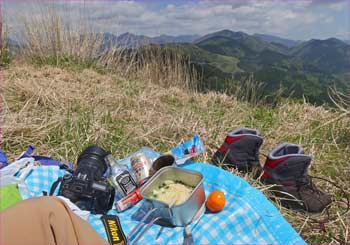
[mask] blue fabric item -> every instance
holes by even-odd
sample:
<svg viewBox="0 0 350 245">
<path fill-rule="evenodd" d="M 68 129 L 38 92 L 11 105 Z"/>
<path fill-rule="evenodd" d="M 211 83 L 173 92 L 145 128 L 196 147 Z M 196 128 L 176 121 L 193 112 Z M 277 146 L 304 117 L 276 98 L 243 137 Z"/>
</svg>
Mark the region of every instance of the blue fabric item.
<svg viewBox="0 0 350 245">
<path fill-rule="evenodd" d="M 224 192 L 227 200 L 225 208 L 219 213 L 211 213 L 206 211 L 199 220 L 195 221 L 191 226 L 193 236 L 196 244 L 289 244 L 306 244 L 304 241 L 285 219 L 276 208 L 261 192 L 250 185 L 243 179 L 219 168 L 205 163 L 198 163 L 188 162 L 184 165 L 184 168 L 200 171 L 204 176 L 204 188 L 207 195 L 216 188 Z M 49 191 L 52 184 L 59 176 L 63 176 L 67 172 L 55 166 L 42 167 L 41 166 L 34 169 L 31 174 L 27 177 L 26 182 L 33 195 L 38 196 L 42 195 L 42 191 Z M 139 242 L 139 244 L 181 244 L 183 241 L 183 227 L 170 228 L 157 225 L 153 225 L 150 229 Z M 122 213 L 117 213 L 114 209 L 109 211 L 109 214 L 118 215 L 126 236 L 131 230 L 145 214 L 147 208 L 146 201 L 141 201 L 132 208 Z M 89 222 L 98 233 L 107 240 L 107 238 L 104 227 L 100 219 L 100 215 L 89 215 Z"/>
<path fill-rule="evenodd" d="M 37 155 L 32 155 L 35 149 L 36 148 L 32 145 L 29 145 L 27 149 L 19 158 L 19 159 L 27 157 L 31 157 L 35 159 L 35 161 L 37 161 L 41 163 L 42 165 L 49 166 L 59 166 L 60 164 L 60 162 L 56 160 L 49 157 Z"/>
<path fill-rule="evenodd" d="M 69 169 L 73 169 L 73 165 L 72 163 L 68 163 L 61 161 L 56 160 L 50 157 L 38 155 L 32 155 L 35 149 L 36 148 L 32 145 L 29 145 L 27 149 L 18 159 L 27 158 L 25 157 L 30 157 L 34 158 L 35 161 L 40 162 L 40 164 L 47 166 L 59 166 L 63 167 L 64 166 Z"/>
<path fill-rule="evenodd" d="M 43 191 L 45 191 L 49 193 L 52 185 L 58 178 L 68 173 L 66 170 L 62 170 L 57 166 L 36 166 L 27 177 L 25 181 L 27 185 L 30 192 L 31 193 L 27 193 L 23 191 L 21 191 L 21 196 L 22 194 L 23 199 L 28 199 L 26 198 L 41 196 L 43 195 Z M 55 191 L 54 195 L 58 195 L 59 186 L 58 186 Z"/>
<path fill-rule="evenodd" d="M 29 157 L 32 155 L 35 149 L 36 148 L 32 145 L 29 145 L 26 151 L 24 152 L 23 153 L 20 157 L 20 158 Z"/>
<path fill-rule="evenodd" d="M 6 155 L 4 151 L 0 149 L 0 169 L 8 165 L 8 160 Z"/>
</svg>

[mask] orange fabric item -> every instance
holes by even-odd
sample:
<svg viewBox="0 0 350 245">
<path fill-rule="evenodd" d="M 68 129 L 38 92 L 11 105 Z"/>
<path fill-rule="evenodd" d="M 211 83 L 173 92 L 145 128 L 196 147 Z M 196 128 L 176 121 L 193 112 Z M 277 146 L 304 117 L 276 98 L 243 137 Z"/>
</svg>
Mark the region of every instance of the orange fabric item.
<svg viewBox="0 0 350 245">
<path fill-rule="evenodd" d="M 108 244 L 88 223 L 73 213 L 63 200 L 51 196 L 47 196 L 28 199 L 20 202 L 4 210 L 0 214 L 0 244 Z"/>
</svg>

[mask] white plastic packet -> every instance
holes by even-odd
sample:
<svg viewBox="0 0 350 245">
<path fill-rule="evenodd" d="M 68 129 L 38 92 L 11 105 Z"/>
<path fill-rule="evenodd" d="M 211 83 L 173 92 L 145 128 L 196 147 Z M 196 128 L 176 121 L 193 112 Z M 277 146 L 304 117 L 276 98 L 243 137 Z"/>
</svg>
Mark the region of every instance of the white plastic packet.
<svg viewBox="0 0 350 245">
<path fill-rule="evenodd" d="M 12 163 L 1 169 L 0 170 L 0 186 L 3 186 L 11 184 L 17 184 L 19 188 L 20 191 L 26 193 L 28 197 L 32 197 L 32 195 L 27 186 L 25 182 L 26 177 L 28 176 L 31 171 L 35 168 L 34 162 L 34 158 L 22 158 Z"/>
</svg>

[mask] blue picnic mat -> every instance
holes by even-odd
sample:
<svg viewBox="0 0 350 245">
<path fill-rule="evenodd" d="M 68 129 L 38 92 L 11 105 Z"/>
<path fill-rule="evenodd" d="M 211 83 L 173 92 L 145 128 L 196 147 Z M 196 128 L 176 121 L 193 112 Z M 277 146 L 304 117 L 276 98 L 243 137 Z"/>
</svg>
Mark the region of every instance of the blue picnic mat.
<svg viewBox="0 0 350 245">
<path fill-rule="evenodd" d="M 214 189 L 222 190 L 225 194 L 227 200 L 225 208 L 219 213 L 212 213 L 206 212 L 196 221 L 191 226 L 193 236 L 196 244 L 307 244 L 283 217 L 273 204 L 258 190 L 250 185 L 243 179 L 224 170 L 209 164 L 192 162 L 182 167 L 202 172 L 204 176 L 204 187 L 207 196 Z M 66 172 L 55 166 L 41 166 L 34 169 L 31 174 L 27 177 L 26 182 L 33 196 L 41 196 L 43 191 L 49 191 L 52 183 L 60 176 L 63 176 Z M 183 241 L 183 227 L 171 228 L 154 225 L 145 234 L 138 244 L 181 244 Z M 145 202 L 141 201 L 134 207 L 122 213 L 118 213 L 114 210 L 110 210 L 109 214 L 118 215 L 121 221 L 122 227 L 126 236 L 131 230 L 145 214 L 144 211 Z M 90 214 L 88 221 L 99 234 L 107 240 L 103 224 L 100 220 L 100 215 L 94 215 Z M 25 193 L 22 193 L 23 197 L 27 197 Z"/>
</svg>

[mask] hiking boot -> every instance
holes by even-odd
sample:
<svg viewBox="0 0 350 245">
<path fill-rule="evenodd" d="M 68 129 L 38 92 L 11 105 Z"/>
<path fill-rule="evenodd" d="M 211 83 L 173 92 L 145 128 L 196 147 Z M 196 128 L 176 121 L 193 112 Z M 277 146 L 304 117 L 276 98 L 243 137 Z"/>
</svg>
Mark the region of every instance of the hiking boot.
<svg viewBox="0 0 350 245">
<path fill-rule="evenodd" d="M 311 179 L 308 175 L 308 168 L 312 159 L 310 155 L 305 155 L 302 147 L 298 145 L 287 143 L 283 143 L 272 150 L 269 154 L 263 169 L 262 181 L 267 184 L 278 184 L 274 189 L 276 195 L 290 200 L 283 200 L 282 204 L 290 208 L 299 209 L 303 209 L 310 212 L 320 212 L 326 208 L 332 201 L 330 196 L 320 190 L 313 184 Z M 289 194 L 298 200 L 294 200 Z M 280 193 L 282 192 L 288 193 L 288 194 Z"/>
<path fill-rule="evenodd" d="M 224 142 L 218 150 L 213 156 L 212 161 L 215 165 L 222 165 L 232 166 L 236 168 L 240 171 L 250 171 L 254 167 L 260 167 L 259 156 L 259 149 L 263 142 L 263 140 L 258 130 L 246 128 L 239 128 L 227 134 Z"/>
</svg>

